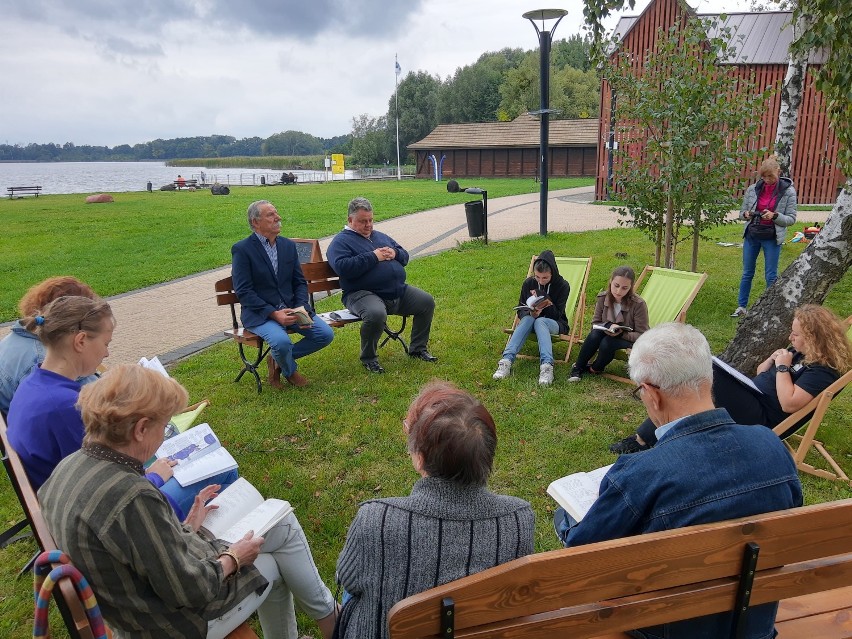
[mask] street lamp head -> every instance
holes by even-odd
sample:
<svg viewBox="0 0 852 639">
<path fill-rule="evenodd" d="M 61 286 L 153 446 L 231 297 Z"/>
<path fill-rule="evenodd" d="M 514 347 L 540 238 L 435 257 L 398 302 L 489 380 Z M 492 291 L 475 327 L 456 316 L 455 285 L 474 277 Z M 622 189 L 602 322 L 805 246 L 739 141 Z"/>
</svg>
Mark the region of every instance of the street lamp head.
<svg viewBox="0 0 852 639">
<path fill-rule="evenodd" d="M 564 16 L 567 15 L 568 11 L 564 9 L 540 9 L 526 12 L 521 16 L 524 18 L 530 20 L 534 27 L 538 33 L 545 30 L 545 21 L 550 20 L 557 20 L 550 31 L 553 31 Z M 542 24 L 540 30 L 535 20 L 540 20 Z"/>
</svg>

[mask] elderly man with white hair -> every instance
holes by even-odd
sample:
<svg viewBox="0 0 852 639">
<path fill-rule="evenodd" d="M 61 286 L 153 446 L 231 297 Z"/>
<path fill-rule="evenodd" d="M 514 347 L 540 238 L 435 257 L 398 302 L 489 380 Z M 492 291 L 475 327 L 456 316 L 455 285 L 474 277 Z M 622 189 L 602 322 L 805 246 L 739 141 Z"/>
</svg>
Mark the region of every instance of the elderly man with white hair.
<svg viewBox="0 0 852 639">
<path fill-rule="evenodd" d="M 778 437 L 766 427 L 736 424 L 725 409 L 715 408 L 711 391 L 713 374 L 710 348 L 704 336 L 692 326 L 669 322 L 646 332 L 636 341 L 629 358 L 630 377 L 636 385 L 634 396 L 641 400 L 655 425 L 658 444 L 647 451 L 621 456 L 604 477 L 597 500 L 579 524 L 558 508 L 554 521 L 557 533 L 565 546 L 573 546 L 763 513 L 802 505 L 802 490 L 793 460 Z M 632 631 L 632 635 L 641 639 L 690 639 L 728 636 L 733 613 L 723 613 Z M 754 606 L 748 615 L 746 639 L 765 639 L 773 637 L 777 603 Z"/>
</svg>

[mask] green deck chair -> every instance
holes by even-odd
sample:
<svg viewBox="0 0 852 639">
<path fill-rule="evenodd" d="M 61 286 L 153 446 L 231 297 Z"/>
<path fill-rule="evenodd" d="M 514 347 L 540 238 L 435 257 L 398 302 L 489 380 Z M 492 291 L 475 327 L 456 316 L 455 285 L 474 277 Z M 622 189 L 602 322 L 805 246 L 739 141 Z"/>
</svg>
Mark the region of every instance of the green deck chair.
<svg viewBox="0 0 852 639">
<path fill-rule="evenodd" d="M 582 339 L 584 323 L 586 298 L 586 290 L 592 259 L 591 257 L 578 258 L 570 257 L 554 257 L 560 274 L 570 285 L 569 297 L 566 303 L 566 315 L 569 321 L 570 331 L 568 335 L 559 334 L 551 337 L 555 341 L 562 341 L 567 342 L 567 351 L 563 360 L 554 360 L 558 363 L 568 363 L 573 344 L 580 343 Z M 510 336 L 520 320 L 514 312 L 512 327 L 503 330 Z M 534 255 L 531 259 L 527 277 L 532 276 L 534 263 L 538 256 Z M 518 357 L 526 359 L 538 359 L 538 357 L 519 353 Z M 530 338 L 535 340 L 535 334 L 531 333 Z"/>
<path fill-rule="evenodd" d="M 646 302 L 648 308 L 650 328 L 662 323 L 674 321 L 685 322 L 687 311 L 707 278 L 707 274 L 688 272 L 646 265 L 636 282 L 635 289 Z M 624 383 L 631 384 L 630 379 L 604 372 L 603 376 Z M 626 349 L 616 354 L 617 359 L 626 359 L 630 349 Z M 639 289 L 644 281 L 644 288 Z"/>
</svg>

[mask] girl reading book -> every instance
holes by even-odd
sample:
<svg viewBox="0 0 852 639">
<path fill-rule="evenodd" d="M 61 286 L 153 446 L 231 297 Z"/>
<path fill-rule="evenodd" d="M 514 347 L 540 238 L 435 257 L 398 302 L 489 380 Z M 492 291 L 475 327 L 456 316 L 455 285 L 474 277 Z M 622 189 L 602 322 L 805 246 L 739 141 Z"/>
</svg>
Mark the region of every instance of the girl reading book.
<svg viewBox="0 0 852 639">
<path fill-rule="evenodd" d="M 593 328 L 585 339 L 569 376 L 569 382 L 579 382 L 584 374 L 589 373 L 600 374 L 614 357 L 616 350 L 630 348 L 640 335 L 649 329 L 648 311 L 645 301 L 634 292 L 635 273 L 630 266 L 619 266 L 611 273 L 607 290 L 598 294 L 592 323 Z M 589 360 L 597 353 L 595 360 L 590 365 Z M 597 328 L 604 324 L 608 330 Z"/>
<path fill-rule="evenodd" d="M 569 333 L 569 327 L 565 309 L 570 291 L 570 285 L 559 273 L 553 252 L 545 249 L 533 263 L 533 275 L 522 282 L 518 305 L 516 309 L 519 320 L 498 362 L 498 366 L 492 377 L 496 380 L 504 379 L 508 376 L 518 353 L 530 334 L 534 331 L 538 341 L 540 365 L 539 385 L 550 385 L 553 381 L 553 352 L 551 335 Z"/>
</svg>

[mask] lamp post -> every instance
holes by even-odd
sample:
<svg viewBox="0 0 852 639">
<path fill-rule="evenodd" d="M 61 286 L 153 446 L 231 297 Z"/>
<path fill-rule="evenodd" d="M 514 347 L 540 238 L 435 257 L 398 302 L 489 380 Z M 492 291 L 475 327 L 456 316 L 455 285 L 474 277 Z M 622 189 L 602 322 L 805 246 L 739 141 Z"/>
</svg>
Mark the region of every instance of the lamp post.
<svg viewBox="0 0 852 639">
<path fill-rule="evenodd" d="M 547 233 L 548 166 L 549 120 L 550 109 L 549 104 L 549 76 L 550 52 L 553 32 L 561 20 L 568 12 L 563 9 L 542 9 L 525 12 L 522 16 L 530 21 L 536 31 L 540 45 L 540 89 L 541 93 L 540 110 L 530 114 L 540 114 L 540 160 L 539 165 L 540 187 L 540 234 L 544 237 Z M 545 29 L 545 20 L 557 20 L 549 30 Z M 540 30 L 535 20 L 540 20 L 542 25 Z"/>
</svg>

